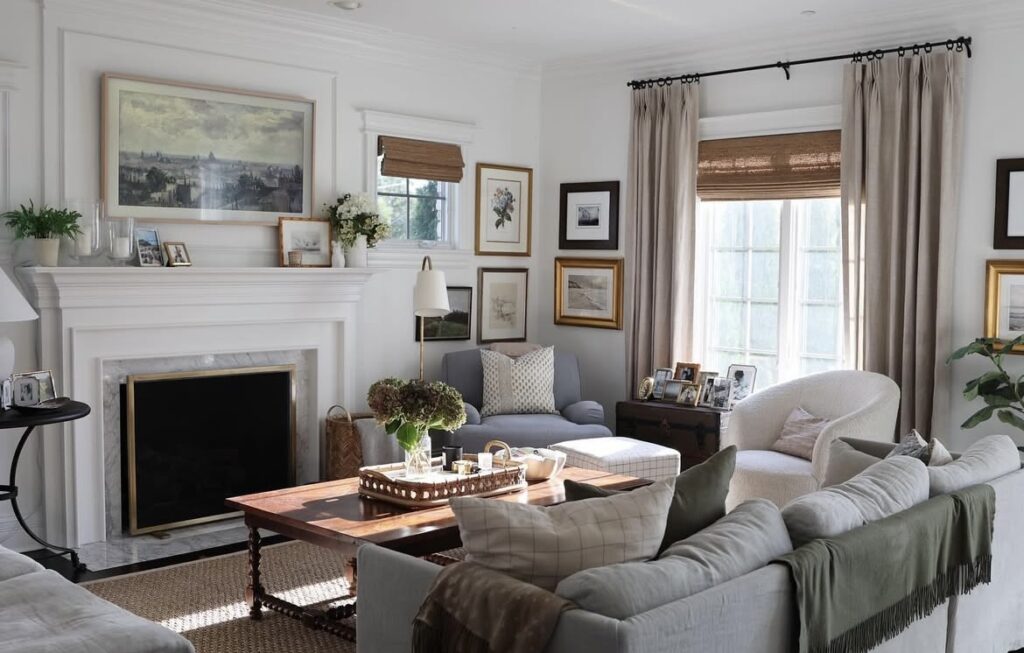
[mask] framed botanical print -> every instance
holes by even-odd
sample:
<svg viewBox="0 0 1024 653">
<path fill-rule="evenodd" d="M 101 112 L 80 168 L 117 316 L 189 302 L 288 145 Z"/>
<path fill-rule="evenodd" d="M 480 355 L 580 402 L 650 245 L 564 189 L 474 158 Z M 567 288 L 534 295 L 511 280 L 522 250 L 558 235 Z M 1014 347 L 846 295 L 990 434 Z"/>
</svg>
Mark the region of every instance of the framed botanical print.
<svg viewBox="0 0 1024 653">
<path fill-rule="evenodd" d="M 1024 334 L 1024 260 L 989 260 L 987 263 L 985 321 L 985 337 L 1008 341 Z M 1012 353 L 1024 355 L 1024 347 L 1015 347 Z"/>
<path fill-rule="evenodd" d="M 555 258 L 555 324 L 614 329 L 622 329 L 623 279 L 623 259 L 579 258 Z"/>
<path fill-rule="evenodd" d="M 1024 249 L 1024 158 L 997 160 L 994 233 L 993 248 L 998 249 Z"/>
<path fill-rule="evenodd" d="M 614 250 L 618 248 L 618 233 L 619 181 L 575 183 L 565 183 L 560 185 L 560 210 L 559 249 L 585 249 Z"/>
<path fill-rule="evenodd" d="M 110 216 L 152 220 L 219 222 L 274 225 L 278 216 L 313 215 L 315 102 L 309 99 L 146 78 L 106 74 L 102 79 L 101 158 L 101 195 Z"/>
<path fill-rule="evenodd" d="M 533 170 L 528 168 L 478 163 L 476 169 L 476 232 L 475 253 L 480 255 L 529 256 L 531 251 L 532 216 L 532 188 Z"/>
<path fill-rule="evenodd" d="M 310 218 L 290 218 L 280 217 L 279 222 L 279 236 L 280 266 L 285 267 L 330 267 L 332 259 L 331 238 L 331 227 L 329 221 Z"/>
<path fill-rule="evenodd" d="M 447 293 L 450 310 L 448 314 L 442 317 L 425 317 L 423 327 L 425 341 L 466 340 L 471 339 L 471 321 L 473 288 L 468 286 L 447 286 Z M 418 343 L 420 339 L 419 318 L 415 318 L 415 339 Z"/>
<path fill-rule="evenodd" d="M 478 285 L 479 301 L 477 330 L 479 344 L 506 341 L 525 341 L 527 334 L 527 300 L 528 268 L 479 268 Z"/>
</svg>

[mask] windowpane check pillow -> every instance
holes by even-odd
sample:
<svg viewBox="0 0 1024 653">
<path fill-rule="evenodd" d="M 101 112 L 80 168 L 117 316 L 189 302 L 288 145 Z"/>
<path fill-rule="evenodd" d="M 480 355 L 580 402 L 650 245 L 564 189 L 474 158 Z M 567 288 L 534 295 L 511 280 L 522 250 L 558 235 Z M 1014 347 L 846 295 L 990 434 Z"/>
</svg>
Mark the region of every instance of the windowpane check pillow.
<svg viewBox="0 0 1024 653">
<path fill-rule="evenodd" d="M 523 355 L 514 359 L 495 351 L 480 350 L 483 373 L 483 405 L 480 413 L 482 417 L 506 414 L 530 414 L 557 413 L 554 397 L 554 347 L 547 347 Z"/>
<path fill-rule="evenodd" d="M 669 507 L 674 493 L 673 478 L 634 491 L 613 496 L 569 502 L 546 508 L 492 499 L 454 498 L 449 502 L 459 526 L 462 543 L 467 552 L 466 560 L 475 562 L 552 591 L 562 579 L 582 570 L 622 562 L 649 560 L 657 554 L 664 534 Z"/>
</svg>

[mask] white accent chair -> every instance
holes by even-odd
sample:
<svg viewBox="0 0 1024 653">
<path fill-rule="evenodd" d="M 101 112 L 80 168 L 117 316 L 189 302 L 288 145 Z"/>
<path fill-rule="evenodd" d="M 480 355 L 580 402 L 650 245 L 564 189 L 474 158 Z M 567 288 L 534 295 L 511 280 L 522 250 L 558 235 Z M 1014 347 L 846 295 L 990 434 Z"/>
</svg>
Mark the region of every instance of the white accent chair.
<svg viewBox="0 0 1024 653">
<path fill-rule="evenodd" d="M 900 390 L 896 383 L 884 375 L 861 371 L 844 370 L 819 373 L 777 385 L 755 393 L 735 405 L 721 447 L 735 444 L 738 449 L 735 469 L 726 503 L 727 511 L 751 498 L 767 498 L 781 508 L 792 499 L 819 490 L 827 467 L 830 443 L 839 436 L 889 442 L 893 439 L 900 400 Z M 770 446 L 779 438 L 784 424 L 793 409 L 801 407 L 813 415 L 831 420 L 816 440 L 811 461 L 770 450 Z"/>
</svg>

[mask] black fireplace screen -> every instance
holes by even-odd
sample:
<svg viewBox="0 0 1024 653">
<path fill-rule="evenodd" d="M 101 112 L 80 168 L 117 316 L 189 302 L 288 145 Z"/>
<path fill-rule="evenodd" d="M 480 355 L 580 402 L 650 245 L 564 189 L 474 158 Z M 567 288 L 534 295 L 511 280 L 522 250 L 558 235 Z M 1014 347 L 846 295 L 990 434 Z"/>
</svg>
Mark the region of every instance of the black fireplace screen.
<svg viewBox="0 0 1024 653">
<path fill-rule="evenodd" d="M 294 484 L 295 402 L 293 365 L 130 376 L 122 387 L 122 499 L 124 528 L 134 535 L 230 517 L 223 502 L 227 497 L 288 487 Z"/>
</svg>

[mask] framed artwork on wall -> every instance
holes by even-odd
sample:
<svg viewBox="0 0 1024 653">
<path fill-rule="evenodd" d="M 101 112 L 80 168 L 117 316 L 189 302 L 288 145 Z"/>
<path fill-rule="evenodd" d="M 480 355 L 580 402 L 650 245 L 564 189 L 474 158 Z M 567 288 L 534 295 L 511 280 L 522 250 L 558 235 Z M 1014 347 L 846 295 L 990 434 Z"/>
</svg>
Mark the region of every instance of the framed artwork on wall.
<svg viewBox="0 0 1024 653">
<path fill-rule="evenodd" d="M 986 283 L 985 327 L 984 336 L 988 338 L 995 338 L 1002 341 L 1008 341 L 1024 334 L 1024 260 L 988 260 L 987 264 Z M 1012 354 L 1024 354 L 1024 347 L 1015 347 Z"/>
<path fill-rule="evenodd" d="M 329 221 L 310 218 L 290 218 L 280 217 L 279 222 L 279 238 L 280 266 L 285 267 L 330 267 L 332 259 L 331 236 L 331 227 Z"/>
<path fill-rule="evenodd" d="M 476 167 L 476 221 L 475 252 L 479 255 L 530 256 L 531 251 L 532 215 L 532 186 L 533 172 L 530 168 L 478 163 Z"/>
<path fill-rule="evenodd" d="M 477 333 L 478 344 L 507 341 L 525 341 L 527 336 L 527 312 L 528 268 L 480 268 L 478 274 L 478 285 L 479 299 Z"/>
<path fill-rule="evenodd" d="M 559 249 L 583 249 L 614 250 L 618 249 L 619 199 L 619 181 L 609 181 L 608 182 L 564 183 L 560 185 L 560 210 Z"/>
<path fill-rule="evenodd" d="M 622 329 L 623 301 L 623 259 L 581 258 L 555 258 L 555 324 L 614 329 Z"/>
<path fill-rule="evenodd" d="M 102 76 L 101 141 L 101 195 L 110 216 L 152 220 L 219 222 L 274 225 L 279 215 L 294 217 L 313 214 L 315 102 L 308 99 L 140 77 L 106 74 Z"/>
<path fill-rule="evenodd" d="M 447 292 L 450 310 L 448 314 L 442 317 L 424 317 L 424 336 L 426 341 L 467 340 L 471 338 L 472 295 L 473 291 L 471 286 L 447 286 Z M 415 318 L 415 341 L 420 342 L 419 318 Z"/>
<path fill-rule="evenodd" d="M 993 248 L 998 249 L 1024 249 L 1024 158 L 997 159 L 994 235 Z"/>
</svg>

